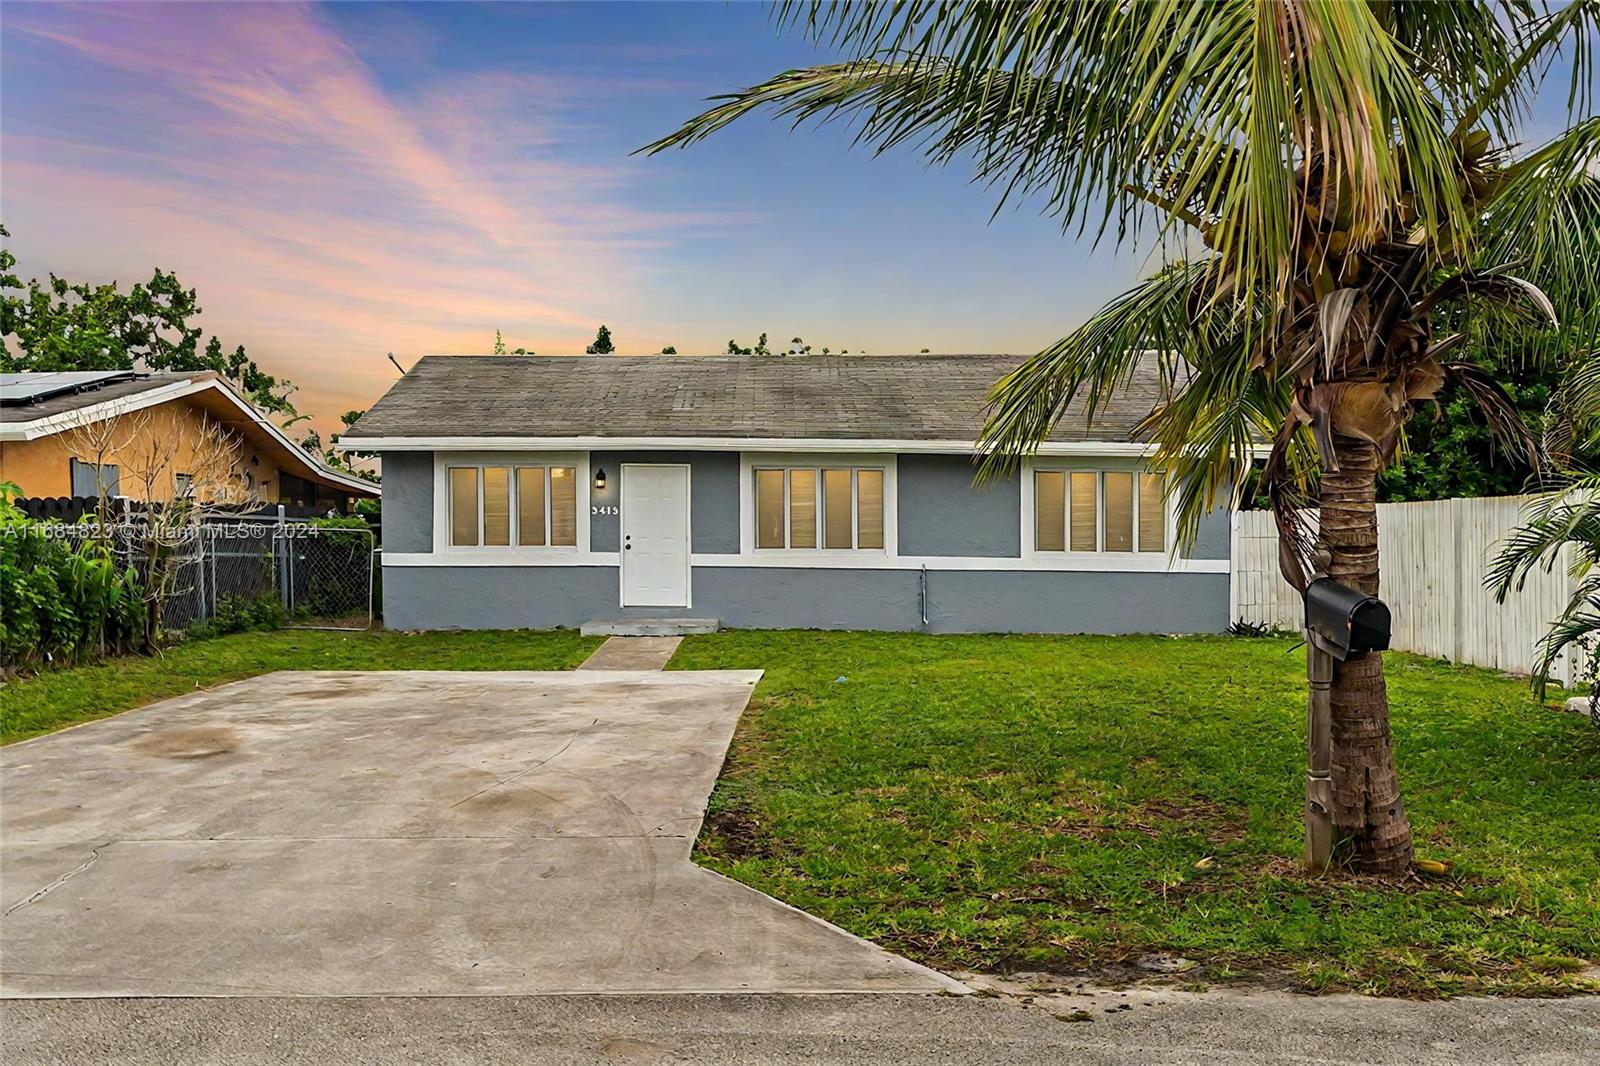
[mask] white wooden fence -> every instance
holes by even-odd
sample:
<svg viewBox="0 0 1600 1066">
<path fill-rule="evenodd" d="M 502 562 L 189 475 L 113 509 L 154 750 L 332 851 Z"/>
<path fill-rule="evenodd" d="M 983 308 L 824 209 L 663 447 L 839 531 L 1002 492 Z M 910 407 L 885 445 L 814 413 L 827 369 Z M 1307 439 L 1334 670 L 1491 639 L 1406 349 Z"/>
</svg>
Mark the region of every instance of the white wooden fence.
<svg viewBox="0 0 1600 1066">
<path fill-rule="evenodd" d="M 1513 592 L 1502 605 L 1484 585 L 1488 564 L 1532 497 L 1465 498 L 1378 506 L 1381 596 L 1393 612 L 1392 648 L 1516 673 L 1530 673 L 1537 658 L 1536 645 L 1573 592 L 1568 558 L 1562 557 L 1550 571 L 1535 569 L 1520 592 Z M 1230 595 L 1231 619 L 1296 631 L 1303 627 L 1303 610 L 1299 596 L 1279 573 L 1276 528 L 1269 511 L 1247 511 L 1233 516 Z M 1570 655 L 1553 670 L 1553 677 L 1569 686 L 1578 675 L 1576 655 Z"/>
</svg>

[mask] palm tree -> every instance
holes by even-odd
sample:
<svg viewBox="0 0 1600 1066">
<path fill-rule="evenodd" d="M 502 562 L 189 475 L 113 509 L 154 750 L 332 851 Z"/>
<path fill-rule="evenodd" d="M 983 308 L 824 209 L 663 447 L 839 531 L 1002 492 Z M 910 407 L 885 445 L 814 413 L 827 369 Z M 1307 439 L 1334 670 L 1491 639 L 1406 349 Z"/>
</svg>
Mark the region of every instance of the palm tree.
<svg viewBox="0 0 1600 1066">
<path fill-rule="evenodd" d="M 1550 425 L 1546 432 L 1546 449 L 1560 464 L 1551 488 L 1528 509 L 1523 524 L 1507 541 L 1491 567 L 1487 581 L 1501 602 L 1535 570 L 1565 563 L 1575 581 L 1572 593 L 1541 644 L 1533 675 L 1534 690 L 1542 700 L 1556 665 L 1570 648 L 1580 650 L 1588 668 L 1590 718 L 1600 727 L 1600 656 L 1595 655 L 1600 636 L 1600 471 L 1594 468 L 1591 457 L 1600 451 L 1600 355 L 1591 352 L 1589 358 L 1573 362 L 1551 405 Z"/>
<path fill-rule="evenodd" d="M 939 165 L 966 159 L 1001 198 L 1033 197 L 1065 225 L 1128 243 L 1148 234 L 1184 252 L 996 385 L 982 442 L 986 474 L 1014 471 L 1080 394 L 1092 418 L 1145 352 L 1157 352 L 1170 396 L 1146 421 L 1156 465 L 1171 473 L 1182 535 L 1192 538 L 1200 516 L 1235 495 L 1261 443 L 1272 442 L 1262 475 L 1280 525 L 1282 573 L 1299 590 L 1321 573 L 1375 594 L 1379 586 L 1375 478 L 1401 448 L 1407 417 L 1450 379 L 1469 389 L 1511 448 L 1535 447 L 1491 373 L 1449 354 L 1488 333 L 1542 328 L 1565 343 L 1588 343 L 1600 314 L 1594 263 L 1600 250 L 1600 118 L 1584 118 L 1540 149 L 1517 154 L 1512 128 L 1560 48 L 1573 62 L 1568 111 L 1587 115 L 1600 2 L 1584 0 L 1553 10 L 1534 0 L 1409 3 L 1340 0 L 957 3 L 854 4 L 780 3 L 775 18 L 845 52 L 845 61 L 788 72 L 730 95 L 645 151 L 688 145 L 762 108 L 796 121 L 846 119 L 875 151 L 911 144 Z M 1409 869 L 1412 838 L 1395 776 L 1380 656 L 1366 654 L 1338 664 L 1333 683 L 1334 819 L 1348 864 L 1367 872 Z"/>
</svg>

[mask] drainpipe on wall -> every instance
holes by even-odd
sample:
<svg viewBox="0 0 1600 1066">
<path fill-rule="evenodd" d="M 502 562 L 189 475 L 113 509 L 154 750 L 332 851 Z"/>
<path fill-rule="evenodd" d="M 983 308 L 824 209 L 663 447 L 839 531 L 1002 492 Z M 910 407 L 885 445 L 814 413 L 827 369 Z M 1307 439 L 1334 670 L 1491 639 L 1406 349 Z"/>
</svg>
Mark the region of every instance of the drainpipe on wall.
<svg viewBox="0 0 1600 1066">
<path fill-rule="evenodd" d="M 929 621 L 928 612 L 928 571 L 925 563 L 920 569 L 920 594 L 921 620 L 923 627 L 927 627 Z"/>
</svg>

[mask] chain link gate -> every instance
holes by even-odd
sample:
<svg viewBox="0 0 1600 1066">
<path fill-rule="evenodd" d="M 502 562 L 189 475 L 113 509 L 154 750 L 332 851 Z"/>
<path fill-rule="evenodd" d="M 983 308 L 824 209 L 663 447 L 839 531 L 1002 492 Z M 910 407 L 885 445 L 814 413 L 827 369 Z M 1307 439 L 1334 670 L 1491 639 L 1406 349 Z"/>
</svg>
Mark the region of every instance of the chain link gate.
<svg viewBox="0 0 1600 1066">
<path fill-rule="evenodd" d="M 372 529 L 366 528 L 286 524 L 275 527 L 274 554 L 276 561 L 275 576 L 290 628 L 353 631 L 370 630 L 374 624 L 376 543 Z"/>
</svg>

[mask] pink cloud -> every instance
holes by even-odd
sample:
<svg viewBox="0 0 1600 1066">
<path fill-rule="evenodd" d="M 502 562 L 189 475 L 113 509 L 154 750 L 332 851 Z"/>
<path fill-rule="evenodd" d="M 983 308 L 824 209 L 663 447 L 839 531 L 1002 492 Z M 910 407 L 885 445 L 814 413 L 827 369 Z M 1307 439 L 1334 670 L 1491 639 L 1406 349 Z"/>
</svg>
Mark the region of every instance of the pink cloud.
<svg viewBox="0 0 1600 1066">
<path fill-rule="evenodd" d="M 636 252 L 667 246 L 687 226 L 705 233 L 739 224 L 739 217 L 712 211 L 681 214 L 640 210 L 628 202 L 639 177 L 635 161 L 573 165 L 546 151 L 573 133 L 575 94 L 611 90 L 520 74 L 488 73 L 433 78 L 409 97 L 387 93 L 353 48 L 311 7 L 287 4 L 171 5 L 11 6 L 4 15 L 10 63 L 21 41 L 41 66 L 52 122 L 7 138 L 3 211 L 24 270 L 134 281 L 159 264 L 199 290 L 207 328 L 300 383 L 302 405 L 324 417 L 371 402 L 394 375 L 383 354 L 394 350 L 404 363 L 427 351 L 484 351 L 500 327 L 514 345 L 538 342 L 541 350 L 579 350 L 606 308 L 616 308 L 636 281 Z M 427 42 L 396 29 L 392 47 L 421 50 Z"/>
</svg>

